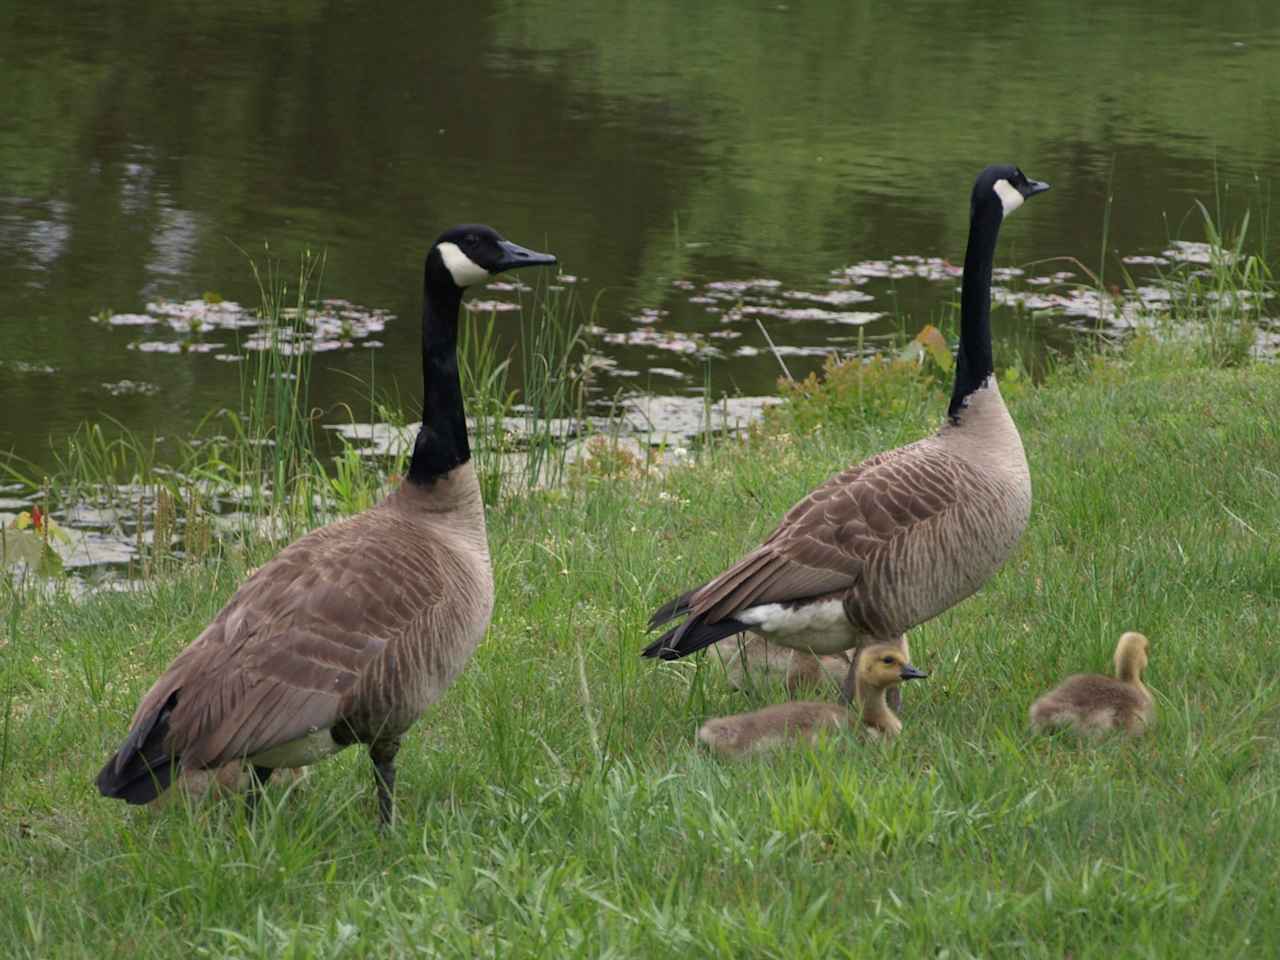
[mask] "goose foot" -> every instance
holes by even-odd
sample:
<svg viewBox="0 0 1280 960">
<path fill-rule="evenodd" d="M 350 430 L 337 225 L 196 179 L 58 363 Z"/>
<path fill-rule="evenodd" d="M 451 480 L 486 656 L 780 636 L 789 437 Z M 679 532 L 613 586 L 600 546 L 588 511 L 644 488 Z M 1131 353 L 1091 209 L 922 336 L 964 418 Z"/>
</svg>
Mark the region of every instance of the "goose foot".
<svg viewBox="0 0 1280 960">
<path fill-rule="evenodd" d="M 396 774 L 394 763 L 400 745 L 398 741 L 376 743 L 370 746 L 370 754 L 374 767 L 378 801 L 379 819 L 383 828 L 392 825 L 394 814 L 393 795 L 395 786 Z"/>
</svg>

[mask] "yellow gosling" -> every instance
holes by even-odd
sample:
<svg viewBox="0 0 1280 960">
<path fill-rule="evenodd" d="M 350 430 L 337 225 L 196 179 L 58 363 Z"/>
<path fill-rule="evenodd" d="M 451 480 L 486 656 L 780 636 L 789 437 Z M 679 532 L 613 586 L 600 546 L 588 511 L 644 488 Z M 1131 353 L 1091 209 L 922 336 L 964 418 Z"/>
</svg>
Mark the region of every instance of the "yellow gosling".
<svg viewBox="0 0 1280 960">
<path fill-rule="evenodd" d="M 849 726 L 851 714 L 846 708 L 834 704 L 809 701 L 793 701 L 742 714 L 708 720 L 699 730 L 698 739 L 707 748 L 720 755 L 734 757 L 757 753 L 794 743 L 811 744 L 823 733 Z M 926 677 L 925 673 L 911 665 L 902 651 L 892 644 L 877 644 L 864 649 L 858 659 L 856 696 L 861 709 L 860 733 L 868 739 L 890 740 L 901 731 L 903 725 L 886 703 L 886 692 L 904 681 Z"/>
</svg>

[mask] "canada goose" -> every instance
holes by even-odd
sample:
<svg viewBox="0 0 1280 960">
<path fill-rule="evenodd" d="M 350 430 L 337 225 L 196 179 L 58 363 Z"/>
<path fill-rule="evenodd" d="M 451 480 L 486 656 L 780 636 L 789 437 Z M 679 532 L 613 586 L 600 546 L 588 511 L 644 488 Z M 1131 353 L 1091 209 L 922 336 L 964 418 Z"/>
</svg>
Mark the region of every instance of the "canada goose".
<svg viewBox="0 0 1280 960">
<path fill-rule="evenodd" d="M 472 465 L 457 360 L 458 315 L 464 289 L 507 269 L 556 263 L 555 258 L 508 242 L 486 225 L 462 225 L 442 233 L 425 258 L 422 333 L 424 413 L 405 480 L 386 499 L 362 513 L 311 532 L 283 550 L 246 581 L 204 631 L 180 654 L 141 700 L 124 743 L 97 776 L 101 794 L 133 804 L 147 803 L 168 786 L 176 769 L 202 770 L 245 759 L 261 784 L 275 768 L 307 766 L 353 743 L 367 744 L 374 766 L 380 818 L 391 820 L 396 756 L 403 732 L 450 686 L 486 632 L 493 603 L 493 585 L 480 490 Z"/>
<path fill-rule="evenodd" d="M 850 666 L 847 655 L 818 656 L 810 652 L 776 645 L 752 633 L 718 641 L 713 647 L 733 689 L 743 690 L 755 684 L 781 679 L 790 695 L 821 690 L 829 686 L 839 690 Z"/>
<path fill-rule="evenodd" d="M 699 730 L 698 739 L 711 750 L 726 756 L 739 756 L 771 749 L 791 741 L 814 742 L 822 732 L 846 727 L 851 720 L 848 708 L 834 704 L 809 701 L 793 701 L 742 714 L 709 720 Z M 907 680 L 925 678 L 927 674 L 915 668 L 895 645 L 877 644 L 863 647 L 855 667 L 857 699 L 861 709 L 861 733 L 870 739 L 891 740 L 901 732 L 902 723 L 886 704 L 886 692 Z"/>
<path fill-rule="evenodd" d="M 1000 224 L 1029 197 L 1050 189 L 1013 166 L 989 166 L 977 178 L 972 191 L 970 227 L 963 272 L 960 339 L 949 416 L 936 434 L 874 456 L 832 478 L 794 506 L 762 545 L 709 582 L 666 603 L 651 616 L 650 630 L 679 616 L 688 616 L 643 650 L 645 656 L 676 660 L 734 633 L 750 630 L 778 644 L 827 655 L 873 642 L 895 641 L 905 650 L 905 632 L 967 598 L 999 568 L 1012 551 L 1028 521 L 1031 502 L 1030 477 L 1020 437 L 1000 395 L 993 368 L 989 313 L 993 256 Z M 852 667 L 845 681 L 845 699 L 852 697 Z"/>
<path fill-rule="evenodd" d="M 1114 654 L 1115 678 L 1094 674 L 1073 675 L 1035 701 L 1029 709 L 1033 732 L 1069 726 L 1090 736 L 1119 728 L 1134 735 L 1143 733 L 1154 719 L 1154 699 L 1140 678 L 1148 662 L 1148 640 L 1142 633 L 1126 632 L 1120 637 Z"/>
</svg>

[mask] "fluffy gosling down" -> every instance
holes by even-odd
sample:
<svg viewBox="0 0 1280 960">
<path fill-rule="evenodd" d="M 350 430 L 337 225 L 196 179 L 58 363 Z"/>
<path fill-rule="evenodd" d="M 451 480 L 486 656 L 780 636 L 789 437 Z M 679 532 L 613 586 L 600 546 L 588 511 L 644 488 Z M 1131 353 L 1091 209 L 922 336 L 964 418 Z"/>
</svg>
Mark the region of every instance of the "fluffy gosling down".
<svg viewBox="0 0 1280 960">
<path fill-rule="evenodd" d="M 1037 732 L 1067 727 L 1088 735 L 1097 735 L 1113 730 L 1122 730 L 1131 735 L 1142 734 L 1154 720 L 1154 703 L 1152 695 L 1142 682 L 1142 673 L 1148 662 L 1149 640 L 1141 633 L 1127 632 L 1120 637 L 1114 656 L 1115 678 L 1094 674 L 1073 675 L 1035 701 L 1030 708 L 1031 728 Z"/>
<path fill-rule="evenodd" d="M 813 743 L 822 733 L 848 727 L 851 715 L 847 708 L 835 704 L 810 701 L 793 701 L 742 714 L 708 720 L 699 730 L 698 740 L 715 753 L 736 757 L 765 751 L 794 742 Z M 869 739 L 891 740 L 902 730 L 902 723 L 889 707 L 886 698 L 886 692 L 904 681 L 923 678 L 928 675 L 911 665 L 902 651 L 892 644 L 880 644 L 865 647 L 858 658 L 856 696 L 861 708 L 861 733 Z"/>
<path fill-rule="evenodd" d="M 849 669 L 849 659 L 845 654 L 822 656 L 805 651 L 792 649 L 751 634 L 742 635 L 717 642 L 712 647 L 731 687 L 741 690 L 781 681 L 792 698 L 803 693 L 819 693 L 829 690 L 839 691 Z"/>
</svg>

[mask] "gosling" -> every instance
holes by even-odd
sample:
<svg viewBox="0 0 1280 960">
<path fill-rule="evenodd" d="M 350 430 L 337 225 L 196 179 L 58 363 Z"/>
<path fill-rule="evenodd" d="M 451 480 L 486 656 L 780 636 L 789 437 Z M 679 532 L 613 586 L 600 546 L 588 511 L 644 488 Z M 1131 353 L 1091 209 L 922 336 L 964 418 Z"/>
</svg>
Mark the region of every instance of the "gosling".
<svg viewBox="0 0 1280 960">
<path fill-rule="evenodd" d="M 233 760 L 222 766 L 206 770 L 181 770 L 175 780 L 176 790 L 167 791 L 159 796 L 154 803 L 158 810 L 185 801 L 197 805 L 216 798 L 239 796 L 251 805 L 256 804 L 260 785 L 253 776 L 250 765 L 241 760 Z M 310 767 L 278 768 L 272 783 L 299 784 L 309 776 Z"/>
<path fill-rule="evenodd" d="M 699 729 L 698 740 L 713 752 L 732 757 L 762 752 L 793 742 L 814 743 L 821 734 L 847 727 L 850 722 L 850 710 L 839 705 L 810 701 L 793 701 L 742 714 L 709 720 Z M 902 724 L 886 703 L 886 692 L 904 681 L 925 678 L 927 674 L 911 665 L 902 651 L 892 644 L 877 644 L 862 649 L 857 662 L 856 698 L 861 708 L 861 733 L 868 739 L 890 741 L 902 730 Z"/>
<path fill-rule="evenodd" d="M 1093 674 L 1073 675 L 1035 701 L 1030 708 L 1031 730 L 1038 732 L 1060 728 L 1070 728 L 1085 735 L 1094 736 L 1113 730 L 1122 730 L 1131 735 L 1141 735 L 1154 720 L 1154 699 L 1140 678 L 1148 662 L 1148 639 L 1142 633 L 1126 632 L 1119 638 L 1114 657 L 1116 678 Z"/>
<path fill-rule="evenodd" d="M 744 633 L 718 642 L 712 646 L 724 669 L 729 684 L 736 690 L 743 690 L 781 678 L 789 695 L 793 697 L 806 693 L 817 693 L 832 689 L 838 691 L 848 671 L 850 661 L 843 653 L 835 655 L 820 655 L 807 651 L 795 650 L 753 635 Z"/>
</svg>

